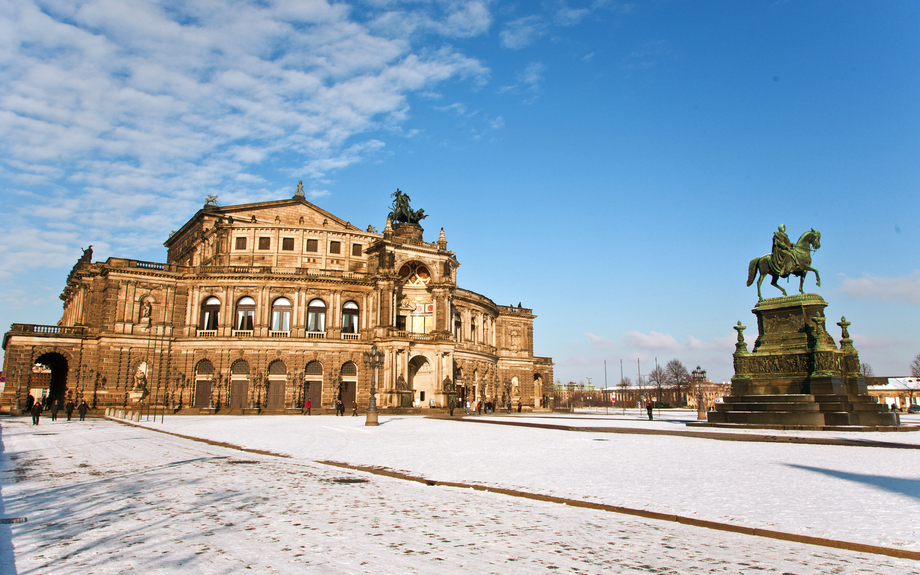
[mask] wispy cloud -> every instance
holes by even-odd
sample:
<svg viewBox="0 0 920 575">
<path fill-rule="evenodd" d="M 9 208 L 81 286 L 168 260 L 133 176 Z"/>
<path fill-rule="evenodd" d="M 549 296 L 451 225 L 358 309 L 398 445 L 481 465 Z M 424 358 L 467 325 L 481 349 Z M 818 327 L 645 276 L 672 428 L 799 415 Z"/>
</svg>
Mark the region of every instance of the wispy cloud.
<svg viewBox="0 0 920 575">
<path fill-rule="evenodd" d="M 877 299 L 889 301 L 901 301 L 920 306 L 920 269 L 907 276 L 888 278 L 889 277 L 867 276 L 859 278 L 846 278 L 842 281 L 841 288 L 842 292 L 855 298 L 872 299 Z"/>
<path fill-rule="evenodd" d="M 664 40 L 653 40 L 645 43 L 640 47 L 633 51 L 624 58 L 623 65 L 624 69 L 639 69 L 650 68 L 656 65 L 663 59 L 670 55 L 672 51 L 668 42 Z"/>
<path fill-rule="evenodd" d="M 542 16 L 532 15 L 509 22 L 499 35 L 501 47 L 517 50 L 522 49 L 532 44 L 541 36 L 547 32 L 548 25 Z"/>
</svg>

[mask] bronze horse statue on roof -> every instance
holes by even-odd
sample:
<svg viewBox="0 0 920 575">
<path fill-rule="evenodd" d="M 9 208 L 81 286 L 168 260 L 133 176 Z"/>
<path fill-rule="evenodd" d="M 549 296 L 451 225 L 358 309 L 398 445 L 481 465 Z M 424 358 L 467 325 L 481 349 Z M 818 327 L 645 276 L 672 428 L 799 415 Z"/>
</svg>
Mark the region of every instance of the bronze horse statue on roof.
<svg viewBox="0 0 920 575">
<path fill-rule="evenodd" d="M 771 284 L 782 292 L 784 296 L 788 295 L 785 289 L 777 284 L 777 279 L 781 277 L 785 278 L 790 275 L 794 275 L 800 278 L 799 292 L 803 293 L 804 278 L 808 271 L 812 271 L 816 277 L 816 286 L 821 286 L 819 271 L 811 265 L 811 252 L 820 248 L 820 232 L 812 229 L 802 234 L 795 245 L 791 247 L 791 265 L 785 266 L 777 266 L 772 255 L 768 254 L 750 261 L 747 286 L 751 286 L 757 276 L 758 299 L 762 302 L 761 286 L 765 276 L 769 274 L 772 278 Z"/>
</svg>

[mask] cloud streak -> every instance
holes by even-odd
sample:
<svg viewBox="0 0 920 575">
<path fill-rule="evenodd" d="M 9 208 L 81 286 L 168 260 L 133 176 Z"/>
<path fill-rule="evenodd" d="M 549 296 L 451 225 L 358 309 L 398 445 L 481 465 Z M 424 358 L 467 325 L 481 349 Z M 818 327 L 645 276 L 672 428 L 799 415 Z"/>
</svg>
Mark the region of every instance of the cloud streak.
<svg viewBox="0 0 920 575">
<path fill-rule="evenodd" d="M 904 302 L 914 305 L 920 305 L 920 269 L 907 276 L 890 278 L 874 276 L 866 276 L 859 278 L 845 278 L 842 282 L 840 290 L 851 297 L 862 299 L 878 299 L 886 301 L 897 301 Z"/>
</svg>

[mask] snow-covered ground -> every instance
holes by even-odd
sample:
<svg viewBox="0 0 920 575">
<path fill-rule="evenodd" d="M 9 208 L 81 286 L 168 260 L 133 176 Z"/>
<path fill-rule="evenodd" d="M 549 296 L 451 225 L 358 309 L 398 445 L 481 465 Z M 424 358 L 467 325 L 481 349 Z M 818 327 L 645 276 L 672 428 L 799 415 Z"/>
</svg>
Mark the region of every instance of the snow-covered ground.
<svg viewBox="0 0 920 575">
<path fill-rule="evenodd" d="M 920 550 L 920 453 L 915 449 L 799 444 L 589 431 L 575 432 L 406 416 L 382 418 L 379 428 L 365 427 L 363 418 L 324 416 L 168 417 L 140 423 L 145 427 L 288 456 L 263 455 L 185 439 L 111 421 L 49 422 L 33 428 L 25 417 L 0 419 L 3 518 L 28 517 L 28 522 L 0 526 L 0 567 L 3 573 L 116 573 L 137 571 L 223 573 L 245 568 L 271 573 L 543 573 L 550 571 L 586 573 L 920 573 L 919 562 L 793 543 L 467 489 L 436 486 L 327 466 L 319 461 L 381 467 L 440 481 L 485 485 L 752 527 L 915 551 Z M 481 419 L 637 430 L 684 430 L 690 412 L 661 412 L 665 419 L 647 422 L 634 409 L 625 415 L 595 411 L 563 416 L 488 416 Z M 854 434 L 862 440 L 920 445 L 920 432 Z M 791 435 L 846 438 L 852 434 L 784 432 Z"/>
</svg>

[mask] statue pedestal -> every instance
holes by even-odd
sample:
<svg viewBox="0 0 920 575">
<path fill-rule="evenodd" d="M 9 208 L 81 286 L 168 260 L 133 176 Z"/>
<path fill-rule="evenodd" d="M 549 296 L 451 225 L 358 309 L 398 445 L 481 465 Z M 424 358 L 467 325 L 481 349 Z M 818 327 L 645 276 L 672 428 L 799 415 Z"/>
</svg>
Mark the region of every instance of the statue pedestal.
<svg viewBox="0 0 920 575">
<path fill-rule="evenodd" d="M 758 337 L 750 353 L 740 340 L 733 356 L 735 369 L 730 395 L 709 414 L 707 422 L 690 422 L 690 426 L 747 427 L 773 429 L 837 429 L 874 431 L 897 430 L 900 424 L 899 415 L 889 412 L 872 397 L 867 394 L 865 382 L 859 376 L 859 358 L 846 331 L 847 323 L 841 322 L 844 331 L 840 349 L 826 330 L 824 312 L 827 303 L 816 293 L 761 300 L 752 311 L 757 318 Z"/>
</svg>

